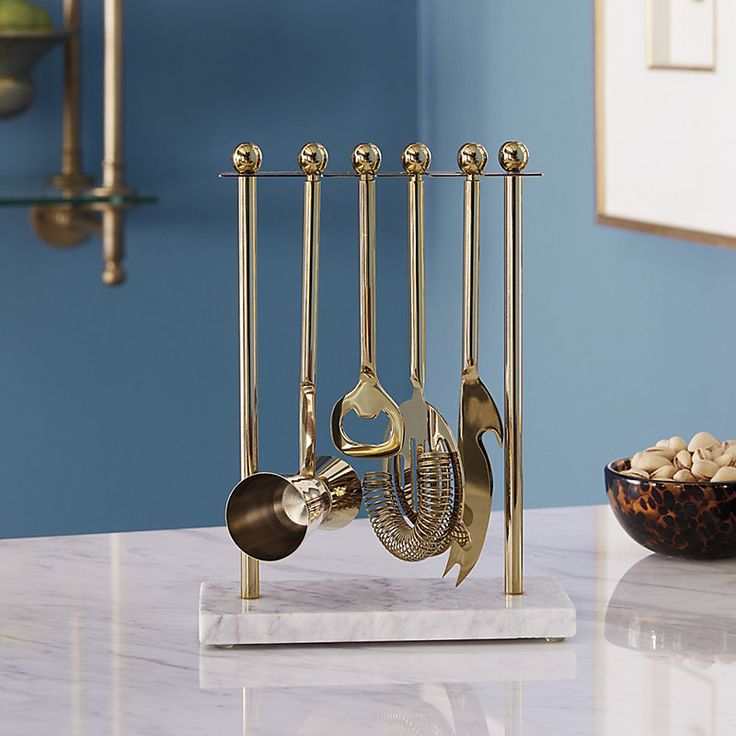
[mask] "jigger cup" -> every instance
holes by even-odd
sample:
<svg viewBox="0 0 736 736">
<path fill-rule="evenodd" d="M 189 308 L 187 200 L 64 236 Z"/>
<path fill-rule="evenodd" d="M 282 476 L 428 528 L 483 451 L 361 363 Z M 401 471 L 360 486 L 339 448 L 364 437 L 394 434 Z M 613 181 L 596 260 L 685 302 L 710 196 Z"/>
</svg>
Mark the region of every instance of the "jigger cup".
<svg viewBox="0 0 736 736">
<path fill-rule="evenodd" d="M 300 413 L 300 473 L 289 477 L 267 472 L 254 473 L 240 481 L 232 491 L 226 505 L 226 523 L 233 541 L 249 557 L 263 561 L 276 561 L 289 556 L 300 546 L 309 532 L 319 526 L 330 529 L 341 528 L 354 519 L 360 509 L 362 494 L 360 479 L 348 463 L 335 457 L 315 456 L 316 432 L 316 340 L 320 194 L 321 175 L 327 164 L 328 157 L 326 149 L 318 143 L 308 143 L 300 151 L 298 162 L 305 175 L 304 192 L 303 265 L 302 297 Z"/>
<path fill-rule="evenodd" d="M 243 480 L 235 486 L 228 501 L 226 511 L 227 527 L 234 542 L 245 554 L 262 561 L 274 561 L 282 559 L 296 551 L 310 532 L 317 527 L 332 529 L 344 527 L 356 517 L 360 507 L 362 497 L 360 479 L 348 463 L 335 457 L 319 456 L 316 460 L 314 477 L 299 475 L 287 477 L 267 472 L 259 472 Z"/>
</svg>

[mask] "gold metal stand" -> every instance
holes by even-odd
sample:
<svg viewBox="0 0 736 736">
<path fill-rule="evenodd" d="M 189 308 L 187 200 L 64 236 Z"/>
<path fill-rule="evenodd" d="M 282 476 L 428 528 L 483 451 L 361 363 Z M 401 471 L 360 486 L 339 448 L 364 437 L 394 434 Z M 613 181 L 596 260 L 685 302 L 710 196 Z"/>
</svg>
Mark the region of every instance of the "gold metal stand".
<svg viewBox="0 0 736 736">
<path fill-rule="evenodd" d="M 523 521 L 522 384 L 522 177 L 518 175 L 528 163 L 528 151 L 522 142 L 506 142 L 499 150 L 499 162 L 508 175 L 504 177 L 504 271 L 505 293 L 504 328 L 505 442 L 504 448 L 505 468 L 505 591 L 507 595 L 523 594 Z"/>
<path fill-rule="evenodd" d="M 429 149 L 417 143 L 405 148 L 401 172 L 379 172 L 380 152 L 372 144 L 360 144 L 352 154 L 353 171 L 326 171 L 327 151 L 317 143 L 305 144 L 298 157 L 300 171 L 260 171 L 261 151 L 252 142 L 239 145 L 233 155 L 234 170 L 220 175 L 238 178 L 241 407 L 241 477 L 227 499 L 225 513 L 228 532 L 242 555 L 240 598 L 229 584 L 202 583 L 199 602 L 199 641 L 206 646 L 310 644 L 405 641 L 560 639 L 576 634 L 576 608 L 554 577 L 530 577 L 523 582 L 522 363 L 522 179 L 542 175 L 524 170 L 529 156 L 523 144 L 510 141 L 498 152 L 502 171 L 485 172 L 488 154 L 480 144 L 465 144 L 458 155 L 459 171 L 429 171 Z M 394 557 L 412 562 L 451 550 L 446 569 L 460 565 L 459 584 L 472 569 L 482 550 L 491 507 L 492 474 L 481 436 L 490 430 L 500 439 L 504 432 L 502 417 L 478 375 L 481 182 L 486 176 L 504 179 L 505 244 L 505 579 L 468 579 L 458 591 L 440 579 L 394 580 L 388 578 L 322 579 L 316 599 L 313 580 L 274 580 L 259 601 L 243 602 L 259 597 L 258 561 L 282 561 L 300 547 L 310 530 L 343 528 L 358 515 L 362 480 L 344 460 L 316 454 L 316 337 L 320 196 L 323 180 L 356 179 L 359 186 L 361 370 L 358 385 L 333 407 L 331 431 L 335 446 L 350 455 L 391 459 L 402 450 L 401 435 L 409 428 L 407 440 L 417 458 L 415 467 L 366 472 L 362 482 L 362 495 L 375 536 Z M 300 469 L 295 476 L 257 470 L 256 323 L 256 184 L 258 177 L 299 178 L 304 182 L 301 367 L 299 411 Z M 425 436 L 433 442 L 443 437 L 440 414 L 432 411 L 423 396 L 424 359 L 422 178 L 464 177 L 463 273 L 463 356 L 459 453 L 448 452 L 448 443 L 420 447 Z M 393 402 L 381 388 L 375 371 L 374 285 L 375 181 L 380 178 L 402 178 L 409 186 L 411 372 L 412 396 L 398 411 L 399 425 L 387 428 L 383 445 L 362 445 L 344 434 L 341 418 L 351 410 L 363 419 L 386 413 L 391 423 Z M 507 690 L 507 732 L 518 733 L 521 710 L 521 687 L 513 683 Z M 456 504 L 451 486 L 455 478 L 464 479 L 464 500 Z M 439 539 L 434 521 L 453 530 Z"/>
<path fill-rule="evenodd" d="M 505 568 L 504 591 L 507 596 L 523 594 L 522 310 L 522 178 L 541 174 L 524 171 L 529 153 L 522 142 L 506 142 L 499 151 L 500 173 L 484 173 L 487 154 L 480 144 L 466 144 L 459 153 L 460 172 L 429 172 L 423 169 L 424 177 L 465 177 L 463 357 L 463 385 L 469 393 L 466 422 L 467 449 L 459 454 L 465 478 L 466 503 L 474 516 L 483 521 L 483 528 L 471 529 L 475 548 L 462 559 L 451 555 L 446 571 L 455 564 L 462 566 L 458 584 L 476 563 L 484 540 L 492 490 L 490 466 L 480 438 L 483 431 L 493 431 L 500 440 L 505 433 Z M 303 176 L 305 172 L 260 172 L 261 151 L 254 143 L 244 143 L 236 148 L 232 158 L 236 173 L 221 175 L 238 177 L 239 205 L 239 271 L 241 386 L 241 476 L 246 479 L 257 471 L 256 328 L 256 181 L 259 176 L 282 177 Z M 504 268 L 505 290 L 504 329 L 505 391 L 505 424 L 501 419 L 493 401 L 478 377 L 478 305 L 480 179 L 487 176 L 504 178 Z M 392 418 L 374 371 L 373 283 L 375 279 L 372 246 L 375 178 L 413 175 L 410 169 L 400 173 L 377 174 L 381 155 L 375 147 L 364 143 L 353 154 L 354 172 L 319 172 L 322 178 L 358 177 L 360 185 L 361 221 L 361 340 L 362 354 L 361 379 L 370 385 L 359 385 L 333 409 L 332 432 L 336 446 L 348 454 L 382 456 L 384 446 L 357 449 L 343 435 L 341 420 L 347 410 L 355 410 L 359 416 L 375 416 L 383 410 Z M 245 599 L 259 597 L 258 561 L 244 554 L 242 559 L 241 594 Z M 307 175 L 305 198 L 305 242 L 309 243 L 317 221 L 313 203 L 319 192 L 319 178 Z M 302 355 L 303 390 L 312 388 L 314 367 L 313 348 Z M 312 308 L 303 308 L 303 331 L 311 345 L 316 318 L 312 302 Z M 423 345 L 419 341 L 412 353 L 412 380 L 421 380 L 423 371 L 415 367 L 422 362 Z M 301 401 L 301 430 L 311 427 L 311 403 L 304 394 Z M 311 461 L 314 455 L 312 435 L 303 432 L 301 455 Z M 381 394 L 364 407 L 357 399 L 357 394 L 378 388 Z M 228 525 L 234 539 L 241 539 L 241 518 L 235 513 L 235 535 L 228 516 Z M 317 290 L 309 276 L 303 284 L 305 298 Z M 424 331 L 417 312 L 413 317 L 412 331 Z M 421 280 L 411 295 L 413 307 L 418 303 Z M 410 230 L 418 237 L 421 223 L 410 222 Z M 311 245 L 305 249 L 305 264 L 311 263 Z M 421 193 L 421 181 L 416 179 L 414 197 Z"/>
</svg>

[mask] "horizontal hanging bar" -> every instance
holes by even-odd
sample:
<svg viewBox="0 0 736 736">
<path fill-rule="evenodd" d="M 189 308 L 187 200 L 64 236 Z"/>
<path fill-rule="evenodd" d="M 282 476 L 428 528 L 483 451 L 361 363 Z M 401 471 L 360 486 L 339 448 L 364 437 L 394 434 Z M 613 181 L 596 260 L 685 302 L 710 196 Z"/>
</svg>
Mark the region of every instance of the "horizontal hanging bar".
<svg viewBox="0 0 736 736">
<path fill-rule="evenodd" d="M 219 178 L 238 178 L 245 177 L 268 178 L 304 178 L 304 173 L 300 171 L 259 171 L 255 173 L 220 172 Z M 483 177 L 504 177 L 508 176 L 519 177 L 540 177 L 544 175 L 540 172 L 512 172 L 500 171 L 498 172 L 484 172 L 477 175 Z M 422 175 L 426 177 L 433 178 L 466 177 L 464 172 L 433 172 L 429 171 Z M 358 174 L 354 172 L 326 172 L 320 175 L 324 178 L 359 178 Z M 407 178 L 411 176 L 405 172 L 389 172 L 383 173 L 379 172 L 373 175 L 377 178 Z"/>
</svg>

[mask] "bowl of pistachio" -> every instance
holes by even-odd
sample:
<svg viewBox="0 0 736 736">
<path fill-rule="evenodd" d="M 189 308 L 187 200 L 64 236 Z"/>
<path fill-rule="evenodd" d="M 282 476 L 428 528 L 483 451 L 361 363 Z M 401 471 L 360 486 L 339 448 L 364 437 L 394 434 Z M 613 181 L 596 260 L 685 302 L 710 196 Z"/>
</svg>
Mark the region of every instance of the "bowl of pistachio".
<svg viewBox="0 0 736 736">
<path fill-rule="evenodd" d="M 721 441 L 706 432 L 698 432 L 688 442 L 680 436 L 660 440 L 654 445 L 632 455 L 609 463 L 605 469 L 605 481 L 609 502 L 617 519 L 628 534 L 641 545 L 655 552 L 667 555 L 699 559 L 720 558 L 736 555 L 736 439 Z"/>
</svg>

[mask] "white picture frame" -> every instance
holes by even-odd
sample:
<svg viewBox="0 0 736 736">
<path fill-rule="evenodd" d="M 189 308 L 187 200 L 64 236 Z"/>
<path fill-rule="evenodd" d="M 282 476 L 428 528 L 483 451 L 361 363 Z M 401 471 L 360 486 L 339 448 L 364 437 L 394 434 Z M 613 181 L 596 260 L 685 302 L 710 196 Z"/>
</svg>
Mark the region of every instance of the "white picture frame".
<svg viewBox="0 0 736 736">
<path fill-rule="evenodd" d="M 652 0 L 595 0 L 595 93 L 596 221 L 601 224 L 722 246 L 736 247 L 736 205 L 735 200 L 736 137 L 733 126 L 736 108 L 736 2 L 715 4 L 715 0 L 687 0 L 714 4 L 703 6 L 714 12 L 712 68 L 683 65 L 652 65 L 650 36 L 653 10 Z"/>
</svg>

